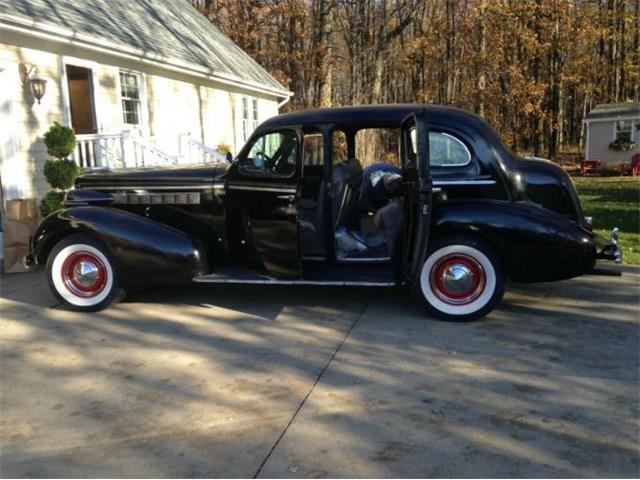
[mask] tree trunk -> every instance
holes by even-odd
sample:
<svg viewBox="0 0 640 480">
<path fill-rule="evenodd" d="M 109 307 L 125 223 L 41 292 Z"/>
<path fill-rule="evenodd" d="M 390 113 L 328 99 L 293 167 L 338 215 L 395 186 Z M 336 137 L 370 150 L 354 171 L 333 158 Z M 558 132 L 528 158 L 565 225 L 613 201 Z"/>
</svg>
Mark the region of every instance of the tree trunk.
<svg viewBox="0 0 640 480">
<path fill-rule="evenodd" d="M 478 11 L 479 18 L 478 21 L 478 52 L 477 91 L 477 113 L 481 116 L 485 116 L 485 97 L 486 75 L 486 21 L 485 17 L 486 13 L 486 0 L 480 0 Z"/>
</svg>

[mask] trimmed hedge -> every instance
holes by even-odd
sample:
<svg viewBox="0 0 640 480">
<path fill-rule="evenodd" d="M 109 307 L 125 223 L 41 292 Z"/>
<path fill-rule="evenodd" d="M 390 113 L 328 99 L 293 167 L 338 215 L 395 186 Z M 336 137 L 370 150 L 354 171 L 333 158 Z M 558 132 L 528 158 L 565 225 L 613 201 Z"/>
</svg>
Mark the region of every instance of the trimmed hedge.
<svg viewBox="0 0 640 480">
<path fill-rule="evenodd" d="M 62 202 L 64 201 L 65 193 L 64 191 L 50 191 L 45 195 L 41 201 L 39 209 L 41 214 L 43 218 L 56 211 L 62 208 Z"/>
<path fill-rule="evenodd" d="M 52 156 L 59 159 L 63 159 L 69 156 L 74 150 L 76 146 L 76 140 L 75 135 L 72 129 L 62 125 L 55 121 L 53 124 L 44 135 L 44 142 L 47 148 L 47 152 Z"/>
<path fill-rule="evenodd" d="M 74 161 L 70 160 L 47 160 L 44 165 L 44 175 L 48 183 L 55 189 L 64 190 L 71 188 L 75 179 L 80 173 L 80 169 Z"/>
</svg>

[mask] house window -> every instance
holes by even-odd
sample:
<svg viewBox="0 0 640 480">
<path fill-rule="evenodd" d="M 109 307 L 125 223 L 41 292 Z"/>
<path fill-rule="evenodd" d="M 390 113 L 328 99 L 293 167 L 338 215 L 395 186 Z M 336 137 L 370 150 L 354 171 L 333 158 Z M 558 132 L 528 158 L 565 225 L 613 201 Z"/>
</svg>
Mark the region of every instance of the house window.
<svg viewBox="0 0 640 480">
<path fill-rule="evenodd" d="M 616 121 L 615 130 L 615 136 L 614 141 L 620 143 L 627 143 L 632 141 L 632 121 L 628 120 L 622 120 Z"/>
<path fill-rule="evenodd" d="M 253 129 L 257 128 L 258 124 L 258 102 L 257 98 L 252 100 L 253 108 Z"/>
<path fill-rule="evenodd" d="M 123 122 L 128 125 L 134 125 L 139 126 L 141 122 L 141 77 L 139 74 L 125 71 L 120 71 L 120 79 L 121 97 L 123 116 Z"/>
<path fill-rule="evenodd" d="M 246 141 L 255 128 L 257 128 L 258 124 L 258 99 L 251 99 L 251 110 L 249 104 L 249 97 L 242 97 L 243 140 Z"/>
</svg>

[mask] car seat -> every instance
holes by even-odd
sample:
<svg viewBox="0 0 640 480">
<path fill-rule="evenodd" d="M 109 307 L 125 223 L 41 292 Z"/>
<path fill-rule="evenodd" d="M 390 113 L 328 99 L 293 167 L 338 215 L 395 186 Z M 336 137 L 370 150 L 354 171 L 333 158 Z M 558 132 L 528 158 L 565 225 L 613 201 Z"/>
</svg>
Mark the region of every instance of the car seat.
<svg viewBox="0 0 640 480">
<path fill-rule="evenodd" d="M 349 226 L 357 211 L 360 185 L 362 181 L 362 174 L 363 170 L 361 164 L 357 159 L 353 158 L 340 163 L 333 166 L 332 175 L 332 200 L 334 227 L 345 226 Z"/>
</svg>

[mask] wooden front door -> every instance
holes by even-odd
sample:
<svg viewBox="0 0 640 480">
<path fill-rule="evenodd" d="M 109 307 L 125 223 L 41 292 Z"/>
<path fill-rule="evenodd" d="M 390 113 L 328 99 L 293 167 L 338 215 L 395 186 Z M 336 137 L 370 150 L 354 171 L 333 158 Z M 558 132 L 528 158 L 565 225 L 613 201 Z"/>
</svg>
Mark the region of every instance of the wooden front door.
<svg viewBox="0 0 640 480">
<path fill-rule="evenodd" d="M 66 65 L 66 70 L 68 86 L 69 96 L 71 123 L 73 129 L 76 134 L 90 134 L 97 133 L 94 98 L 92 84 L 92 77 L 93 73 L 91 69 L 72 65 Z"/>
</svg>

